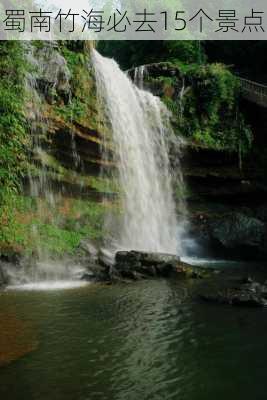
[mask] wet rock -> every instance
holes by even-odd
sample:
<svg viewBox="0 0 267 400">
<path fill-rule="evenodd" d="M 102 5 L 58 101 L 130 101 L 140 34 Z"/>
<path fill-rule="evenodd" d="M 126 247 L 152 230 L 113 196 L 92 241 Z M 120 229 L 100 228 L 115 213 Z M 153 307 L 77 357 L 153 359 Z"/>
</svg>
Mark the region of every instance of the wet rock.
<svg viewBox="0 0 267 400">
<path fill-rule="evenodd" d="M 83 239 L 85 240 L 81 240 L 80 245 L 79 244 L 80 249 L 84 251 L 86 255 L 91 262 L 95 262 L 99 259 L 98 258 L 99 249 L 98 249 L 96 244 L 91 241 L 87 239 Z"/>
<path fill-rule="evenodd" d="M 251 281 L 243 284 L 236 288 L 225 289 L 220 291 L 216 293 L 210 293 L 200 294 L 200 298 L 205 301 L 213 303 L 222 304 L 226 304 L 234 306 L 260 307 L 267 306 L 267 285 L 258 283 L 258 282 Z"/>
<path fill-rule="evenodd" d="M 161 62 L 159 63 L 153 63 L 144 65 L 143 68 L 144 73 L 145 77 L 156 78 L 161 77 L 159 76 L 170 77 L 174 77 L 181 78 L 183 75 L 179 68 L 175 65 L 171 63 L 167 62 Z M 134 80 L 136 70 L 137 69 L 133 68 L 129 70 L 128 71 L 128 75 Z"/>
<path fill-rule="evenodd" d="M 2 262 L 4 266 L 5 263 L 11 263 L 15 265 L 20 265 L 20 264 L 22 260 L 22 255 L 21 253 L 16 251 L 11 248 L 12 249 L 7 249 L 1 250 L 0 257 L 0 262 Z"/>
<path fill-rule="evenodd" d="M 80 278 L 85 281 L 110 283 L 123 282 L 128 282 L 159 277 L 165 277 L 163 278 L 174 277 L 197 279 L 202 278 L 207 276 L 207 272 L 204 268 L 193 267 L 188 264 L 182 262 L 178 256 L 169 254 L 134 251 L 120 251 L 116 253 L 115 258 L 108 250 L 104 249 L 98 250 L 90 243 L 86 241 L 79 244 L 88 255 L 88 258 L 83 258 L 82 264 L 86 269 Z"/>
<path fill-rule="evenodd" d="M 205 301 L 213 303 L 221 304 L 225 304 L 235 306 L 259 307 L 267 306 L 267 300 L 266 300 L 262 297 L 261 296 L 245 292 L 236 292 L 232 293 L 223 292 L 225 293 L 211 294 L 204 294 L 200 295 L 200 298 Z"/>
<path fill-rule="evenodd" d="M 114 266 L 121 275 L 134 280 L 137 277 L 162 277 L 179 276 L 185 278 L 200 278 L 204 276 L 205 272 L 198 268 L 193 267 L 188 264 L 181 262 L 180 257 L 175 255 L 160 253 L 154 253 L 135 251 L 121 251 L 116 253 Z"/>
<path fill-rule="evenodd" d="M 82 276 L 81 279 L 82 280 L 90 282 L 105 282 L 109 280 L 109 274 L 106 268 L 98 264 L 94 263 L 87 266 L 86 271 Z"/>
<path fill-rule="evenodd" d="M 176 264 L 180 262 L 180 258 L 174 255 L 165 254 L 161 253 L 153 253 L 134 251 L 121 251 L 116 253 L 115 260 L 115 267 L 123 276 L 127 275 L 129 277 L 136 273 L 139 274 L 152 277 L 159 276 L 168 276 L 176 271 Z"/>
<path fill-rule="evenodd" d="M 39 91 L 44 95 L 49 104 L 53 104 L 54 100 L 56 96 L 62 98 L 65 104 L 69 103 L 71 95 L 70 81 L 71 75 L 66 61 L 62 55 L 59 52 L 56 46 L 48 42 L 43 47 L 35 49 L 31 46 L 31 50 L 32 54 L 30 56 L 32 60 L 38 65 L 37 74 L 37 82 Z"/>
<path fill-rule="evenodd" d="M 213 238 L 221 243 L 224 247 L 228 248 L 232 248 L 240 246 L 247 246 L 256 248 L 262 245 L 264 240 L 265 231 L 265 227 L 263 223 L 257 219 L 240 213 L 231 213 L 226 215 L 210 224 L 210 233 Z"/>
<path fill-rule="evenodd" d="M 2 265 L 0 265 L 0 288 L 6 285 L 7 283 L 7 279 L 4 272 Z"/>
<path fill-rule="evenodd" d="M 143 265 L 154 265 L 166 263 L 174 264 L 181 261 L 179 256 L 163 253 L 145 252 L 141 251 L 137 251 L 131 250 L 133 251 L 120 251 L 116 253 L 115 260 L 116 264 L 130 263 L 139 262 Z"/>
<path fill-rule="evenodd" d="M 262 297 L 260 295 L 256 295 L 242 292 L 243 293 L 233 296 L 232 300 L 232 305 L 243 306 L 254 307 L 258 307 L 267 306 L 267 300 L 266 300 Z"/>
<path fill-rule="evenodd" d="M 261 259 L 266 257 L 267 251 L 267 240 L 266 227 L 265 223 L 251 215 L 240 212 L 228 212 L 218 209 L 218 212 L 213 212 L 206 214 L 195 215 L 194 219 L 191 222 L 192 235 L 200 245 L 204 249 L 211 255 L 229 258 L 246 259 Z"/>
<path fill-rule="evenodd" d="M 112 265 L 113 267 L 113 256 L 111 252 L 105 249 L 103 249 L 101 248 L 98 253 L 98 260 L 99 264 L 103 266 L 103 267 L 110 268 Z"/>
</svg>

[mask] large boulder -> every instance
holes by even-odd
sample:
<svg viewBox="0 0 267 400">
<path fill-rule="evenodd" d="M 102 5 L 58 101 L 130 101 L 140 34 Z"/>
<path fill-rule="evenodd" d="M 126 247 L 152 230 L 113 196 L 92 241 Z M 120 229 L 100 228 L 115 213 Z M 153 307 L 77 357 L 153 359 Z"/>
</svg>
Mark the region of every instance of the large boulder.
<svg viewBox="0 0 267 400">
<path fill-rule="evenodd" d="M 140 274 L 144 276 L 169 276 L 171 273 L 175 272 L 177 264 L 180 262 L 180 258 L 174 255 L 165 254 L 161 253 L 152 253 L 137 251 L 120 251 L 116 253 L 115 260 L 115 267 L 122 275 L 127 277 L 136 276 L 136 274 Z"/>
<path fill-rule="evenodd" d="M 264 223 L 257 219 L 240 213 L 231 213 L 227 215 L 224 215 L 216 221 L 210 224 L 210 233 L 213 239 L 218 240 L 224 247 L 229 248 L 233 248 L 237 247 L 246 246 L 257 248 L 263 245 L 265 233 L 265 227 Z"/>
<path fill-rule="evenodd" d="M 164 277 L 177 276 L 189 278 L 200 278 L 205 275 L 205 271 L 199 268 L 190 266 L 189 264 L 182 262 L 178 256 L 169 254 L 137 251 L 131 250 L 133 251 L 120 251 L 116 253 L 114 268 L 118 271 L 120 275 L 126 278 L 133 279 L 153 277 Z"/>
<path fill-rule="evenodd" d="M 266 223 L 256 217 L 251 213 L 233 211 L 227 212 L 218 210 L 218 212 L 204 213 L 195 216 L 191 221 L 191 234 L 196 240 L 202 249 L 206 250 L 208 255 L 244 259 L 256 259 L 266 257 L 267 249 Z"/>
</svg>

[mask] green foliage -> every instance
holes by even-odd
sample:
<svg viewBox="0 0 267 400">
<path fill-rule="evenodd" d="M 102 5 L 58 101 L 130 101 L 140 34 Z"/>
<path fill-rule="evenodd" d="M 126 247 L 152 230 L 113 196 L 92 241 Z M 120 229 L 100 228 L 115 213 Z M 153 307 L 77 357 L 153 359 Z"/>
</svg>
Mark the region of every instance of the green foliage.
<svg viewBox="0 0 267 400">
<path fill-rule="evenodd" d="M 23 110 L 24 100 L 25 95 L 24 86 L 25 60 L 23 59 L 22 46 L 19 42 L 0 42 L 0 49 L 1 54 L 0 61 L 0 114 L 0 201 L 2 205 L 5 198 L 5 194 L 18 191 L 21 177 L 24 171 L 27 149 L 26 147 L 27 143 L 26 122 Z"/>
<path fill-rule="evenodd" d="M 115 58 L 123 69 L 128 69 L 136 66 L 155 62 L 166 61 L 174 61 L 178 60 L 185 63 L 202 62 L 205 60 L 203 49 L 199 42 L 187 40 L 188 41 L 154 41 L 152 47 L 150 41 L 119 41 L 113 40 L 111 41 L 100 41 L 98 44 L 99 51 L 104 55 L 108 57 Z"/>
<path fill-rule="evenodd" d="M 210 47 L 203 42 L 187 40 L 189 41 L 156 41 L 151 49 L 151 42 L 135 42 L 113 41 L 99 42 L 98 48 L 104 55 L 115 58 L 123 68 L 128 69 L 134 66 L 163 61 L 174 65 L 185 79 L 187 91 L 182 100 L 179 95 L 180 88 L 175 78 L 162 76 L 153 79 L 152 86 L 161 87 L 163 100 L 174 116 L 173 121 L 177 133 L 185 136 L 199 145 L 220 149 L 226 149 L 230 151 L 240 151 L 240 146 L 243 153 L 247 152 L 251 146 L 252 136 L 250 129 L 245 123 L 243 117 L 239 111 L 238 106 L 239 90 L 238 81 L 232 73 L 221 63 L 206 64 L 205 47 Z"/>
<path fill-rule="evenodd" d="M 16 42 L 0 42 L 0 49 L 0 232 L 0 249 L 9 248 L 19 251 L 33 253 L 41 242 L 43 249 L 56 257 L 75 253 L 81 239 L 87 237 L 101 240 L 103 233 L 103 219 L 107 208 L 101 203 L 90 201 L 64 198 L 53 207 L 41 197 L 37 200 L 18 194 L 24 173 L 27 159 L 27 146 L 29 142 L 29 131 L 24 113 L 24 109 L 27 96 L 24 89 L 25 73 L 30 70 L 25 62 L 22 43 Z M 205 60 L 203 49 L 199 42 L 185 41 L 165 41 L 152 43 L 144 41 L 132 42 L 100 42 L 100 47 L 106 55 L 116 57 L 124 69 L 151 62 L 168 61 L 178 67 L 185 80 L 188 89 L 182 99 L 178 96 L 180 88 L 175 77 L 158 77 L 155 82 L 163 88 L 163 99 L 169 109 L 173 112 L 175 130 L 200 145 L 237 151 L 242 155 L 251 147 L 251 132 L 238 109 L 238 84 L 234 76 L 221 64 L 202 64 Z M 59 97 L 53 105 L 47 104 L 47 113 L 51 113 L 68 127 L 74 122 L 86 128 L 98 130 L 98 119 L 96 107 L 96 92 L 92 71 L 89 66 L 89 57 L 84 50 L 84 42 L 61 42 L 59 49 L 66 60 L 71 74 L 71 102 L 64 104 L 65 100 Z M 84 185 L 95 189 L 100 192 L 107 188 L 104 180 L 76 173 L 63 167 L 51 158 L 40 161 L 47 167 L 48 177 L 60 182 L 75 183 L 79 180 L 83 180 Z M 37 41 L 32 44 L 38 49 L 43 48 L 43 42 Z M 33 174 L 38 171 L 34 165 Z"/>
<path fill-rule="evenodd" d="M 71 73 L 71 91 L 72 95 L 71 102 L 67 104 L 55 106 L 53 110 L 67 122 L 76 121 L 85 126 L 87 121 L 90 121 L 90 126 L 93 130 L 97 128 L 96 91 L 92 71 L 89 66 L 89 55 L 84 51 L 84 42 L 81 47 L 79 43 L 76 47 L 71 43 L 61 42 L 60 51 L 66 60 L 69 69 Z"/>
<path fill-rule="evenodd" d="M 35 219 L 30 223 L 35 225 L 38 234 L 35 240 L 39 240 L 42 245 L 42 250 L 47 251 L 50 255 L 58 257 L 65 256 L 66 254 L 75 254 L 76 251 L 82 238 L 88 238 L 100 240 L 102 238 L 103 230 L 103 221 L 105 210 L 105 208 L 102 203 L 97 203 L 87 200 L 69 199 L 65 199 L 62 204 L 58 204 L 56 208 L 52 214 L 49 214 L 49 204 L 45 204 L 41 214 L 37 215 Z M 36 247 L 36 242 L 33 249 Z"/>
<path fill-rule="evenodd" d="M 11 249 L 12 251 L 16 251 L 20 252 L 23 247 L 27 245 L 27 226 L 20 223 L 16 216 L 17 212 L 30 212 L 32 208 L 32 200 L 25 200 L 24 198 L 14 194 L 13 192 L 7 192 L 2 195 L 2 199 L 0 207 L 0 246 L 1 252 Z"/>
<path fill-rule="evenodd" d="M 174 116 L 174 124 L 177 131 L 198 144 L 207 147 L 237 151 L 242 147 L 243 154 L 248 151 L 251 145 L 252 139 L 252 135 L 249 127 L 245 124 L 244 119 L 238 109 L 239 89 L 238 79 L 222 64 L 214 64 L 200 65 L 194 64 L 181 67 L 181 62 L 178 67 L 181 69 L 184 76 L 187 88 L 187 91 L 181 100 L 178 93 L 171 97 L 165 96 L 163 98 L 167 106 L 172 112 Z"/>
<path fill-rule="evenodd" d="M 192 84 L 191 99 L 189 95 L 188 103 L 185 102 L 184 108 L 185 110 L 183 121 L 188 132 L 193 132 L 194 140 L 209 147 L 218 148 L 223 148 L 235 151 L 239 148 L 240 141 L 243 142 L 243 147 L 248 149 L 251 142 L 247 140 L 249 132 L 248 127 L 245 127 L 242 118 L 238 111 L 238 103 L 239 87 L 237 79 L 230 71 L 220 64 L 210 64 L 193 71 L 190 77 Z M 190 74 L 189 70 L 186 74 Z"/>
<path fill-rule="evenodd" d="M 87 104 L 83 102 L 79 99 L 78 98 L 74 98 L 71 103 L 64 106 L 55 106 L 55 111 L 60 115 L 67 121 L 71 122 L 74 120 L 79 120 L 84 117 L 84 116 L 87 112 Z"/>
<path fill-rule="evenodd" d="M 80 232 L 73 231 L 60 228 L 51 224 L 46 224 L 38 223 L 39 221 L 36 222 L 36 227 L 40 236 L 39 239 L 42 247 L 42 251 L 46 252 L 52 256 L 58 257 L 63 256 L 67 254 L 71 255 L 74 254 L 83 236 Z"/>
<path fill-rule="evenodd" d="M 30 197 L 17 195 L 9 195 L 4 205 L 0 206 L 0 221 L 1 225 L 0 234 L 0 248 L 1 252 L 8 250 L 31 254 L 35 254 L 40 244 L 43 252 L 48 252 L 51 256 L 58 257 L 62 257 L 68 254 L 75 254 L 76 251 L 82 238 L 88 238 L 100 240 L 103 234 L 103 221 L 106 208 L 104 204 L 91 201 L 66 198 L 56 203 L 54 209 L 46 200 L 36 199 Z"/>
<path fill-rule="evenodd" d="M 266 71 L 266 59 L 267 43 L 265 40 L 261 41 L 256 40 L 254 41 L 225 41 L 208 41 L 204 43 L 205 50 L 209 62 L 220 62 L 231 66 L 234 71 L 239 75 L 257 82 L 265 84 L 267 76 Z"/>
</svg>

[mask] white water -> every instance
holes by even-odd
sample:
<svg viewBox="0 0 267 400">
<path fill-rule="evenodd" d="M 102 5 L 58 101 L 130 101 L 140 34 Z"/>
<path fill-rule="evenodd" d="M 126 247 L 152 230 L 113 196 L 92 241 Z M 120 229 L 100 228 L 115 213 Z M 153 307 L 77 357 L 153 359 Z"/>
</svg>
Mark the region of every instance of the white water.
<svg viewBox="0 0 267 400">
<path fill-rule="evenodd" d="M 3 271 L 9 282 L 8 290 L 49 290 L 70 289 L 86 285 L 89 283 L 82 280 L 82 276 L 84 275 L 85 269 L 79 265 L 68 262 L 58 262 L 51 260 L 39 261 L 30 265 L 26 263 L 18 268 L 17 266 L 3 265 Z"/>
<path fill-rule="evenodd" d="M 63 290 L 79 288 L 85 286 L 86 286 L 90 283 L 82 281 L 60 280 L 62 281 L 49 281 L 33 282 L 25 284 L 11 285 L 7 287 L 7 290 L 24 291 L 50 291 Z"/>
<path fill-rule="evenodd" d="M 116 176 L 119 180 L 122 193 L 123 211 L 121 219 L 116 221 L 116 229 L 112 231 L 112 240 L 113 250 L 124 249 L 132 249 L 177 254 L 181 254 L 181 229 L 183 221 L 177 221 L 175 204 L 173 199 L 172 180 L 169 158 L 169 140 L 174 138 L 170 125 L 170 116 L 168 111 L 161 101 L 150 93 L 138 88 L 119 68 L 115 61 L 103 57 L 94 50 L 93 57 L 98 93 L 106 120 L 106 127 L 109 132 L 104 141 L 109 144 L 104 150 L 103 157 L 109 157 L 111 141 L 114 151 L 112 156 L 117 164 Z M 79 266 L 54 262 L 43 250 L 37 225 L 33 231 L 37 245 L 39 261 L 33 266 L 26 266 L 20 270 L 9 271 L 10 290 L 52 290 L 73 288 L 87 284 L 80 280 L 84 272 Z M 36 73 L 27 77 L 26 84 L 30 100 L 29 105 L 29 122 L 32 126 L 33 142 L 33 151 L 41 162 L 40 174 L 34 180 L 29 170 L 29 175 L 31 187 L 31 195 L 38 200 L 43 196 L 53 209 L 56 199 L 47 177 L 46 165 L 42 163 L 43 148 L 38 128 L 45 125 L 42 120 L 42 94 L 38 92 L 37 77 L 39 70 L 43 71 L 43 63 L 30 53 L 29 60 L 36 68 Z M 136 82 L 142 89 L 145 68 L 141 68 L 135 76 Z M 181 188 L 182 184 L 182 173 L 177 162 L 176 185 Z M 182 195 L 178 203 L 180 215 L 184 216 L 184 203 Z M 43 210 L 41 201 L 37 211 L 42 216 Z M 78 156 L 76 146 L 72 147 L 73 154 Z M 46 134 L 42 131 L 41 136 Z"/>
<path fill-rule="evenodd" d="M 158 252 L 165 252 L 175 254 L 181 251 L 179 233 L 179 226 L 176 215 L 175 204 L 173 199 L 172 180 L 168 155 L 168 139 L 173 135 L 170 125 L 168 110 L 160 100 L 149 92 L 139 89 L 120 69 L 115 61 L 101 56 L 96 50 L 92 50 L 92 56 L 96 79 L 97 89 L 103 113 L 106 119 L 107 133 L 106 142 L 112 138 L 114 151 L 113 155 L 117 165 L 117 172 L 122 193 L 123 215 L 112 234 L 114 249 L 131 249 Z M 182 185 L 180 170 L 177 185 Z M 183 202 L 180 198 L 180 212 L 183 207 Z"/>
<path fill-rule="evenodd" d="M 47 43 L 43 48 L 38 50 L 30 43 L 24 43 L 26 61 L 32 66 L 32 71 L 25 76 L 25 87 L 27 95 L 27 99 L 26 116 L 31 130 L 32 140 L 32 163 L 38 165 L 38 173 L 32 174 L 31 168 L 29 168 L 28 175 L 30 187 L 30 196 L 36 200 L 36 214 L 40 221 L 45 219 L 48 206 L 52 212 L 56 205 L 61 199 L 60 193 L 54 194 L 51 184 L 48 178 L 46 162 L 47 146 L 44 146 L 45 139 L 48 129 L 48 121 L 44 117 L 44 93 L 48 88 L 39 89 L 37 81 L 41 79 L 45 82 L 53 89 L 60 84 L 63 87 L 69 87 L 70 72 L 67 67 L 65 59 L 53 48 L 52 43 Z M 44 239 L 39 224 L 33 224 L 32 231 L 32 239 L 34 243 L 37 261 L 30 265 L 25 261 L 23 266 L 19 268 L 7 268 L 5 272 L 10 284 L 9 289 L 20 290 L 46 290 L 67 289 L 87 284 L 80 279 L 86 270 L 77 265 L 72 265 L 67 262 L 55 262 L 50 256 L 43 243 Z M 79 160 L 74 138 L 72 137 L 71 150 L 76 168 Z"/>
</svg>

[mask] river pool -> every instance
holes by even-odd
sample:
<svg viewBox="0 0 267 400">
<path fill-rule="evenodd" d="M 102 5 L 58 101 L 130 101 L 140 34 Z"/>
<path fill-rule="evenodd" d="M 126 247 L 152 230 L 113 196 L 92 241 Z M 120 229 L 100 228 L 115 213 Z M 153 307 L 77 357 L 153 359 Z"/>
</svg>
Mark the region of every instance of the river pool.
<svg viewBox="0 0 267 400">
<path fill-rule="evenodd" d="M 110 286 L 88 284 L 82 286 L 42 287 L 9 288 L 0 293 L 0 363 L 0 399 L 7 400 L 146 400 L 163 400 L 167 399 L 188 400 L 212 400 L 267 399 L 267 379 L 267 309 L 234 308 L 230 306 L 206 304 L 197 299 L 196 294 L 211 283 L 201 280 L 152 280 L 134 283 Z M 233 271 L 231 278 L 236 279 L 250 271 L 251 265 L 228 264 Z M 252 274 L 263 281 L 267 276 L 264 266 L 253 267 Z M 213 284 L 220 285 L 230 277 L 226 277 L 214 278 Z M 12 346 L 15 354 L 9 354 Z"/>
</svg>

